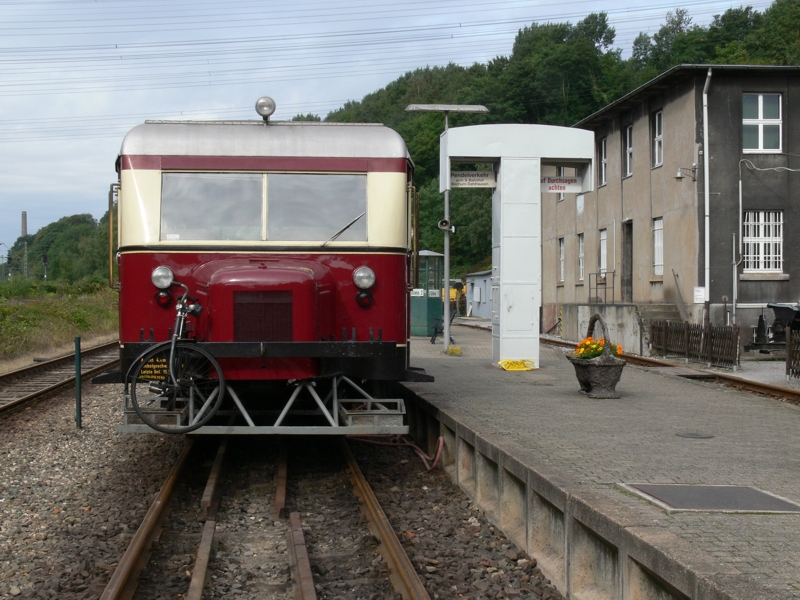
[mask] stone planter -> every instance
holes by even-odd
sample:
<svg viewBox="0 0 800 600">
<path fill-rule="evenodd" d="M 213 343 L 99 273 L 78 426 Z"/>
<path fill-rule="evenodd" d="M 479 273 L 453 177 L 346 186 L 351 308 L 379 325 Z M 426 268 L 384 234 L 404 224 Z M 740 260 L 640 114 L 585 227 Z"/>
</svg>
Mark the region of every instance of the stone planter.
<svg viewBox="0 0 800 600">
<path fill-rule="evenodd" d="M 595 323 L 599 321 L 603 332 L 604 344 L 603 353 L 599 356 L 589 359 L 580 358 L 571 352 L 566 354 L 567 359 L 572 363 L 575 369 L 576 375 L 581 387 L 581 392 L 587 394 L 590 398 L 607 399 L 615 399 L 620 397 L 615 388 L 621 377 L 626 361 L 614 356 L 611 347 L 611 343 L 608 337 L 606 324 L 599 314 L 595 314 L 590 318 L 587 337 L 592 337 Z"/>
</svg>

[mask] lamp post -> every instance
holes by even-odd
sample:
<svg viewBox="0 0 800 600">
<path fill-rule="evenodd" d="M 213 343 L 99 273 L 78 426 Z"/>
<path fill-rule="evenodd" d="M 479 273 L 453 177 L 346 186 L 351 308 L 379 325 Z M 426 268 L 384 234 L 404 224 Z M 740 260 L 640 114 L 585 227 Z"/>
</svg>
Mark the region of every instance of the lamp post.
<svg viewBox="0 0 800 600">
<path fill-rule="evenodd" d="M 445 292 L 443 322 L 443 335 L 445 352 L 450 344 L 450 235 L 451 231 L 450 220 L 450 191 L 448 185 L 444 193 L 444 215 L 442 228 L 444 236 L 444 268 Z M 489 112 L 485 106 L 479 105 L 422 104 L 410 104 L 405 108 L 405 112 L 429 112 L 444 113 L 445 119 L 445 133 L 449 129 L 449 113 L 467 113 L 476 114 Z M 440 177 L 449 177 L 449 173 L 440 173 Z"/>
</svg>

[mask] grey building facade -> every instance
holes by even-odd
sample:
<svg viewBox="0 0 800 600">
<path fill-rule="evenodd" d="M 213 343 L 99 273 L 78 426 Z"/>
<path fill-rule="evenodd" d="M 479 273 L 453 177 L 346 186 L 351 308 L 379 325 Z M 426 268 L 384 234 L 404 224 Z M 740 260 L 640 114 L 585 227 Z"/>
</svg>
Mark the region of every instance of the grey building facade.
<svg viewBox="0 0 800 600">
<path fill-rule="evenodd" d="M 491 319 L 492 317 L 491 270 L 486 270 L 477 272 L 470 273 L 465 276 L 466 284 L 466 290 L 467 316 Z"/>
<path fill-rule="evenodd" d="M 562 315 L 564 338 L 581 338 L 577 307 L 593 305 L 623 321 L 613 325 L 623 332 L 643 328 L 637 307 L 665 303 L 675 305 L 684 321 L 741 325 L 743 342 L 768 302 L 800 302 L 800 246 L 794 233 L 800 223 L 800 67 L 716 65 L 678 65 L 575 125 L 596 133 L 595 191 L 581 195 L 544 194 L 542 205 L 542 263 L 543 329 L 548 330 Z M 637 350 L 629 339 L 627 347 Z"/>
</svg>

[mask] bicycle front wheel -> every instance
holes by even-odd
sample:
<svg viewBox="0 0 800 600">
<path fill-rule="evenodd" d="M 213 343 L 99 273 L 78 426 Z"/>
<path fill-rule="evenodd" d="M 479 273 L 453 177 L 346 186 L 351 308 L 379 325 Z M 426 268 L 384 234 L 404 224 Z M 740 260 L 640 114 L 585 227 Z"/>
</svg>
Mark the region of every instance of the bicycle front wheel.
<svg viewBox="0 0 800 600">
<path fill-rule="evenodd" d="M 130 382 L 130 398 L 134 409 L 143 422 L 155 430 L 164 433 L 187 433 L 202 427 L 214 416 L 222 403 L 225 391 L 225 384 L 221 368 L 215 359 L 206 351 L 194 345 L 179 342 L 176 346 L 173 358 L 170 365 L 170 344 L 153 347 L 138 358 Z"/>
</svg>

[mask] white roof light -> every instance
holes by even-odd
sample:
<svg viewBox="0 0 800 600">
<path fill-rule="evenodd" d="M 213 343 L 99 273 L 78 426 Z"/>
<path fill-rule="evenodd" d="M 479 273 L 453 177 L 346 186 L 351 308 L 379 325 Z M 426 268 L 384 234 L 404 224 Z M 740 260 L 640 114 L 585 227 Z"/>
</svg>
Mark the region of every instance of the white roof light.
<svg viewBox="0 0 800 600">
<path fill-rule="evenodd" d="M 275 112 L 276 108 L 276 104 L 274 100 L 267 96 L 265 96 L 258 99 L 255 106 L 256 112 L 266 121 L 268 121 L 269 117 Z"/>
</svg>

